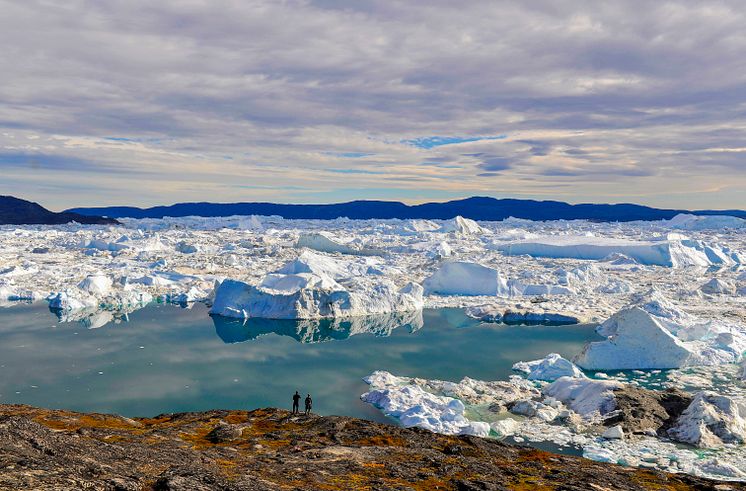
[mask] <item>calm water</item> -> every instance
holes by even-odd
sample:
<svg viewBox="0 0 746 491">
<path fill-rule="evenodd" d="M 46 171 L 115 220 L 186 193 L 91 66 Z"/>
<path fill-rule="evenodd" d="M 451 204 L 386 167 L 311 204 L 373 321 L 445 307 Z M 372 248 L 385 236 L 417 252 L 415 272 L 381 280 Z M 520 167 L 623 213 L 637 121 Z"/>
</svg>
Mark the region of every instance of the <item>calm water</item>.
<svg viewBox="0 0 746 491">
<path fill-rule="evenodd" d="M 341 414 L 383 421 L 383 415 L 358 399 L 368 386 L 360 379 L 379 368 L 396 374 L 459 381 L 463 376 L 491 380 L 509 377 L 513 362 L 538 358 L 555 351 L 567 357 L 576 354 L 587 340 L 596 339 L 592 326 L 510 326 L 481 324 L 466 317 L 460 309 L 424 310 L 421 321 L 391 317 L 365 320 L 379 335 L 367 333 L 350 335 L 361 330 L 361 324 L 255 320 L 246 322 L 209 317 L 203 304 L 187 310 L 172 306 L 152 306 L 129 315 L 129 320 L 90 330 L 81 322 L 60 323 L 42 303 L 0 308 L 0 401 L 85 411 L 113 412 L 131 416 L 148 416 L 160 413 L 225 408 L 288 407 L 294 390 L 314 395 L 314 410 L 321 414 Z"/>
</svg>

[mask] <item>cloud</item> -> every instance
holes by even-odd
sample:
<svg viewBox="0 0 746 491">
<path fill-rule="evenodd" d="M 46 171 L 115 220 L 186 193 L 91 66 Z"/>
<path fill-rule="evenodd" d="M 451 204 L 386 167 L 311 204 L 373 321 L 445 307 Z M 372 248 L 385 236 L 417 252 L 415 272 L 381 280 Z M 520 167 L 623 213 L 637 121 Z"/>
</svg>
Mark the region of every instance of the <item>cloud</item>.
<svg viewBox="0 0 746 491">
<path fill-rule="evenodd" d="M 355 187 L 356 197 L 419 200 L 482 194 L 561 198 L 576 201 L 633 201 L 669 207 L 739 207 L 746 187 L 741 148 L 746 140 L 746 73 L 743 69 L 745 11 L 737 0 L 709 3 L 686 0 L 653 3 L 641 0 L 602 2 L 507 1 L 429 2 L 426 8 L 406 2 L 351 3 L 328 0 L 182 2 L 176 0 L 24 1 L 0 0 L 0 72 L 0 154 L 1 192 L 23 195 L 57 208 L 90 204 L 160 204 L 173 201 L 270 199 L 280 201 L 336 200 Z M 41 179 L 71 186 L 67 190 L 41 191 Z M 27 165 L 26 154 L 35 156 L 37 168 Z M 90 193 L 74 192 L 75 186 L 88 186 Z M 678 194 L 659 193 L 662 188 L 678 190 Z M 562 180 L 574 179 L 571 191 Z"/>
</svg>

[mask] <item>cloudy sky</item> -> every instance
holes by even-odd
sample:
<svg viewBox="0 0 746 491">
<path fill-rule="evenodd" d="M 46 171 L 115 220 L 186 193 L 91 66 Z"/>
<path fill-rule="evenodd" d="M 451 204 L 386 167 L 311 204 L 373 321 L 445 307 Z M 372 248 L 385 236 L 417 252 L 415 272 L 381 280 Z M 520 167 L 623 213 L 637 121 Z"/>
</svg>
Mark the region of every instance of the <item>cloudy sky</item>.
<svg viewBox="0 0 746 491">
<path fill-rule="evenodd" d="M 78 205 L 134 204 L 142 206 L 192 200 L 226 201 L 331 202 L 362 198 L 396 199 L 413 202 L 481 195 L 587 202 L 635 202 L 657 206 L 692 208 L 746 208 L 746 13 L 742 1 L 472 1 L 392 1 L 96 0 L 0 0 L 0 192 L 37 200 L 55 210 Z"/>
</svg>

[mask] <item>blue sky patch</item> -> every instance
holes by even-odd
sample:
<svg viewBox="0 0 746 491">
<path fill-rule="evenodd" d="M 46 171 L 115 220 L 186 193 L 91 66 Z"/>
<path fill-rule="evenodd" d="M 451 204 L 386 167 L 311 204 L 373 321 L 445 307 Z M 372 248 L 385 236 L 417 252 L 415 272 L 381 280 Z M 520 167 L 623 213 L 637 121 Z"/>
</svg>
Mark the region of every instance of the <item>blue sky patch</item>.
<svg viewBox="0 0 746 491">
<path fill-rule="evenodd" d="M 424 149 L 430 149 L 436 147 L 454 144 L 474 142 L 488 140 L 497 140 L 506 138 L 506 135 L 498 135 L 496 136 L 461 137 L 453 136 L 436 136 L 422 137 L 406 140 L 402 140 L 403 143 Z"/>
</svg>

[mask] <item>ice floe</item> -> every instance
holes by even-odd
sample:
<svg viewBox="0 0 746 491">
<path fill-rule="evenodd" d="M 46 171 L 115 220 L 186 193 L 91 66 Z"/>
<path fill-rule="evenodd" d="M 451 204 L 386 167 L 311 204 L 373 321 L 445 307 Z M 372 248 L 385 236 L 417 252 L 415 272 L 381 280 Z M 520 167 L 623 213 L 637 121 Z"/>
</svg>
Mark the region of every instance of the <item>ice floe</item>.
<svg viewBox="0 0 746 491">
<path fill-rule="evenodd" d="M 513 365 L 513 370 L 527 374 L 527 379 L 532 380 L 536 380 L 553 381 L 561 377 L 570 377 L 585 378 L 583 371 L 570 361 L 555 352 L 548 355 L 543 359 L 526 362 L 519 362 Z"/>
</svg>

